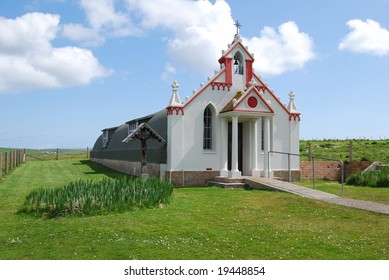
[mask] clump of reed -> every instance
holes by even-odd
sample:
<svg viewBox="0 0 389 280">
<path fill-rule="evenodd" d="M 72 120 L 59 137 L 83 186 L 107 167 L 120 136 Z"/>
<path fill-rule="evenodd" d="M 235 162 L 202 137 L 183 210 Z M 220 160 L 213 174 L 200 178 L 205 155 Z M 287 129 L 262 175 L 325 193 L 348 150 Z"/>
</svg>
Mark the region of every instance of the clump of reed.
<svg viewBox="0 0 389 280">
<path fill-rule="evenodd" d="M 349 177 L 347 180 L 346 184 L 350 185 L 359 186 L 377 187 L 378 188 L 389 187 L 389 168 L 382 168 L 381 170 L 375 171 L 369 171 L 362 174 L 361 172 L 357 172 Z"/>
<path fill-rule="evenodd" d="M 93 215 L 114 212 L 121 212 L 130 210 L 136 208 L 150 208 L 169 203 L 173 190 L 171 183 L 151 178 L 146 180 L 138 177 L 122 177 L 115 179 L 106 178 L 95 181 L 80 180 L 72 182 L 65 186 L 60 188 L 43 188 L 33 191 L 26 196 L 26 200 L 20 212 L 29 213 L 35 213 L 42 216 L 47 216 L 51 218 L 69 215 Z"/>
</svg>

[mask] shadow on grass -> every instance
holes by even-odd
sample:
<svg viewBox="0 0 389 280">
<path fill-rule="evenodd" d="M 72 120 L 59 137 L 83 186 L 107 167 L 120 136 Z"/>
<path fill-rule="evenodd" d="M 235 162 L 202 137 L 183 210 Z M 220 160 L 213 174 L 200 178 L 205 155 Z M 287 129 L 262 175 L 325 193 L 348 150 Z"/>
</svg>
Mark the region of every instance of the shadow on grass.
<svg viewBox="0 0 389 280">
<path fill-rule="evenodd" d="M 122 173 L 113 169 L 106 167 L 97 163 L 93 162 L 89 160 L 80 160 L 79 163 L 74 163 L 74 165 L 86 165 L 91 169 L 94 171 L 83 172 L 84 174 L 95 175 L 100 175 L 102 174 L 114 179 L 117 178 L 121 177 L 124 175 L 128 176 L 127 175 L 127 174 Z"/>
</svg>

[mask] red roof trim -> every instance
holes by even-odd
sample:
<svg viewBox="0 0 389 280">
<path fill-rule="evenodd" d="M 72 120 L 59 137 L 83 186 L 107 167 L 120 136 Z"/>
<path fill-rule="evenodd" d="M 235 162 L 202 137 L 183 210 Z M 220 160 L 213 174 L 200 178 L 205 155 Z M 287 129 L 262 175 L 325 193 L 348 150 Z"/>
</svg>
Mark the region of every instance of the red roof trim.
<svg viewBox="0 0 389 280">
<path fill-rule="evenodd" d="M 221 76 L 226 70 L 225 68 L 224 68 L 210 80 L 194 95 L 186 102 L 183 104 L 183 108 L 185 108 L 198 96 L 210 85 L 213 83 L 215 83 L 215 80 Z M 227 86 L 229 85 L 227 84 L 226 84 Z M 231 85 L 228 86 L 231 87 Z"/>
<path fill-rule="evenodd" d="M 243 46 L 243 44 L 239 41 L 235 42 L 233 43 L 235 44 L 232 44 L 228 51 L 224 53 L 220 59 L 219 58 L 219 63 L 223 63 L 222 62 L 226 56 L 230 54 L 237 45 L 240 45 L 246 53 L 252 60 L 253 61 L 254 61 L 254 57 L 249 52 L 245 46 Z"/>
<path fill-rule="evenodd" d="M 290 112 L 283 103 L 282 104 L 278 97 L 276 97 L 272 91 L 268 88 L 268 86 L 262 82 L 260 78 L 254 73 L 253 72 L 253 76 L 256 76 L 254 77 L 264 85 L 260 86 L 261 88 L 265 88 L 269 93 L 276 101 L 286 112 L 286 113 L 290 115 L 291 114 Z"/>
</svg>

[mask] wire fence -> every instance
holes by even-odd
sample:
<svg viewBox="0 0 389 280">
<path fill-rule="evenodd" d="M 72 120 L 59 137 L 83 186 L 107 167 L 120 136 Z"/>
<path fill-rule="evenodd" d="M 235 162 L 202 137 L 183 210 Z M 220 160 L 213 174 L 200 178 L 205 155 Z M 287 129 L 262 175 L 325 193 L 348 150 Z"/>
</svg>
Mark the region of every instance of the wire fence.
<svg viewBox="0 0 389 280">
<path fill-rule="evenodd" d="M 13 170 L 18 167 L 23 163 L 25 162 L 26 158 L 25 150 L 23 149 L 17 149 L 15 150 L 11 150 L 3 152 L 0 152 L 0 178 L 1 178 L 6 174 L 10 173 Z"/>
</svg>

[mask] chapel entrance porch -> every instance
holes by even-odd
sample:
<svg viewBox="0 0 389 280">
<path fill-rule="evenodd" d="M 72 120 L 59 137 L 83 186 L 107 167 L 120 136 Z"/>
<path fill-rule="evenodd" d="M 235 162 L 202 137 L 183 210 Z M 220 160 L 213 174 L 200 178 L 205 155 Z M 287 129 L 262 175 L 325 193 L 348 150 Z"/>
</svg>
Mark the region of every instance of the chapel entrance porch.
<svg viewBox="0 0 389 280">
<path fill-rule="evenodd" d="M 267 177 L 268 172 L 267 168 L 269 158 L 266 156 L 270 150 L 272 137 L 271 136 L 271 115 L 261 116 L 250 114 L 228 114 L 221 117 L 221 161 L 222 167 L 220 173 L 220 177 L 237 178 L 244 176 Z"/>
</svg>

